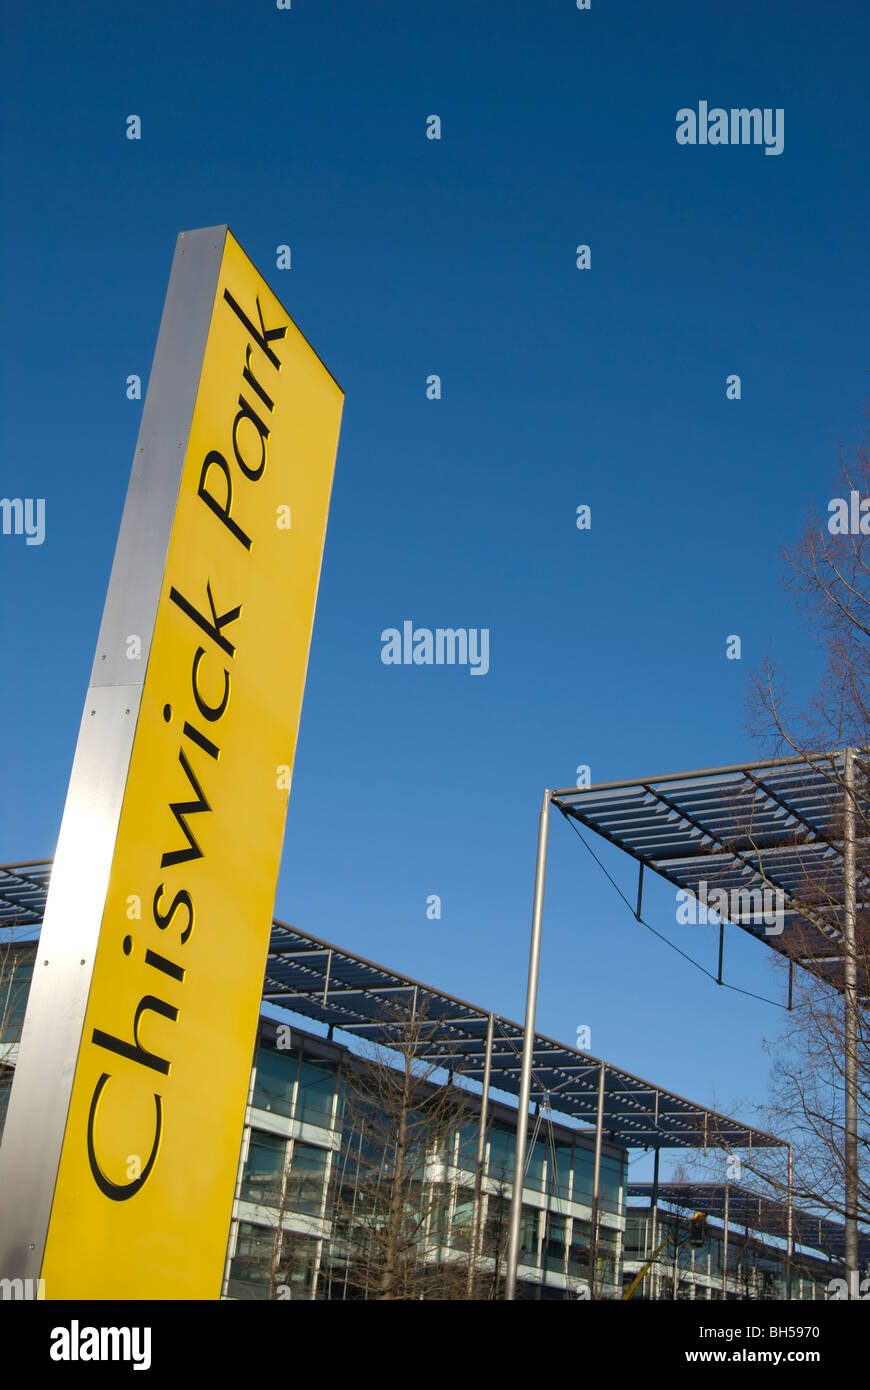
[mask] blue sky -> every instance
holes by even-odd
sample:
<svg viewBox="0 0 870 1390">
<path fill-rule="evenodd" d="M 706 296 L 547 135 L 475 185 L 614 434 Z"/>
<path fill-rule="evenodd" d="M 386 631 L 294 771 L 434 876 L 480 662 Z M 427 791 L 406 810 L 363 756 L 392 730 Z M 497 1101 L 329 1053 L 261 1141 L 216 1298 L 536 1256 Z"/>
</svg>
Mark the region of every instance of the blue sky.
<svg viewBox="0 0 870 1390">
<path fill-rule="evenodd" d="M 46 499 L 45 543 L 0 535 L 0 718 L 4 732 L 0 862 L 48 856 L 54 848 L 141 411 L 124 393 L 128 373 L 147 379 L 177 232 L 226 221 L 347 393 L 276 915 L 511 1017 L 522 1016 L 538 808 L 543 787 L 572 785 L 581 763 L 600 781 L 731 762 L 759 753 L 744 729 L 748 674 L 770 648 L 784 661 L 798 699 L 813 685 L 818 651 L 781 592 L 779 547 L 797 536 L 809 504 L 825 509 L 840 453 L 861 438 L 867 394 L 867 8 L 859 3 L 688 4 L 459 3 L 247 3 L 65 6 L 54 0 L 4 15 L 2 290 L 4 353 L 0 495 Z M 715 988 L 636 924 L 560 817 L 553 824 L 538 1027 L 569 1042 L 588 1023 L 594 1052 L 697 1100 L 744 1112 L 765 1099 L 768 1064 L 759 1042 L 779 1026 L 778 1010 Z M 417 625 L 490 629 L 491 670 L 384 666 L 379 634 L 409 618 Z M 675 112 L 702 102 L 784 109 L 784 149 L 677 145 Z M 768 953 L 730 931 L 726 955 L 737 984 L 775 992 Z M 661 884 L 647 894 L 652 921 L 710 963 L 715 933 L 675 926 L 673 891 Z M 606 863 L 629 885 L 633 866 L 608 852 Z M 142 117 L 142 140 L 124 138 L 128 114 Z M 292 246 L 292 270 L 276 269 L 276 246 Z M 741 400 L 725 400 L 728 374 L 741 375 Z M 741 636 L 742 661 L 725 659 L 728 635 Z M 441 375 L 443 399 L 426 400 L 429 374 Z M 592 506 L 592 530 L 575 527 L 578 505 Z M 428 115 L 441 115 L 441 141 L 425 138 Z M 442 897 L 441 921 L 426 918 L 427 895 Z M 591 246 L 591 269 L 575 268 L 578 244 Z"/>
</svg>

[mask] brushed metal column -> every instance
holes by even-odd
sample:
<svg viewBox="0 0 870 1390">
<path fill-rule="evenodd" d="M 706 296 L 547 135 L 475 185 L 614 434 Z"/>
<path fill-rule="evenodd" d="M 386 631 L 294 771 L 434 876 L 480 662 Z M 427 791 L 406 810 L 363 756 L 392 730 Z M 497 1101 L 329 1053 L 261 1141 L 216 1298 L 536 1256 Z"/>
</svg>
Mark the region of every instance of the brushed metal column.
<svg viewBox="0 0 870 1390">
<path fill-rule="evenodd" d="M 227 229 L 222 225 L 178 235 L 161 322 L 63 814 L 0 1153 L 0 1277 L 37 1279 L 41 1268 L 80 1043 L 140 703 Z"/>
</svg>

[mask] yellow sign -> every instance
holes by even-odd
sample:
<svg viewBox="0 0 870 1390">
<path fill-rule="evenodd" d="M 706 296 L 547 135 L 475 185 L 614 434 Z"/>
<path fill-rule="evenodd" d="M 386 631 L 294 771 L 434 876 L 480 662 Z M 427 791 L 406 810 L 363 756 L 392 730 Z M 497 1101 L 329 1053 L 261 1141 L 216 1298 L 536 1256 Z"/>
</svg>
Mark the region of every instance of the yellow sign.
<svg viewBox="0 0 870 1390">
<path fill-rule="evenodd" d="M 226 236 L 128 773 L 41 1271 L 48 1298 L 207 1298 L 219 1297 L 319 575 L 342 404 L 340 389 L 231 235 Z"/>
</svg>

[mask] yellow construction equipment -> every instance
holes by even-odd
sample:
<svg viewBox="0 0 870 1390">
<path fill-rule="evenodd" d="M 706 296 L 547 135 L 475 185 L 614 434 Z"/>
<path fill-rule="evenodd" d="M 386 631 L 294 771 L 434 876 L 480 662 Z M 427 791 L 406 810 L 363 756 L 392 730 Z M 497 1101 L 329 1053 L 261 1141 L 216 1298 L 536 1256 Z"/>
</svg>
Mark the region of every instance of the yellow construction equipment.
<svg viewBox="0 0 870 1390">
<path fill-rule="evenodd" d="M 702 1212 L 695 1212 L 689 1220 L 687 1233 L 683 1240 L 675 1239 L 675 1249 L 685 1246 L 699 1247 L 703 1245 L 706 1239 L 706 1214 Z M 669 1231 L 635 1277 L 628 1289 L 623 1293 L 622 1302 L 630 1299 L 661 1252 L 672 1238 L 672 1232 Z"/>
</svg>

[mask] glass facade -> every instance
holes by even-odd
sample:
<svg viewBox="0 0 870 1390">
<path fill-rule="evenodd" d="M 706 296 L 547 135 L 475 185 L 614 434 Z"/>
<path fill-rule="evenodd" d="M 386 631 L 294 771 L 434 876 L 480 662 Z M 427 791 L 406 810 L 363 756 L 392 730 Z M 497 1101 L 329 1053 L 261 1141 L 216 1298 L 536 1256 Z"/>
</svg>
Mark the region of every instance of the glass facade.
<svg viewBox="0 0 870 1390">
<path fill-rule="evenodd" d="M 378 1273 L 389 1222 L 403 1231 L 403 1259 L 416 1270 L 413 1296 L 442 1298 L 499 1297 L 503 1290 L 515 1148 L 515 1116 L 506 1106 L 491 1104 L 481 1174 L 477 1173 L 479 1102 L 464 1092 L 469 1105 L 429 1140 L 425 1107 L 407 1109 L 405 1141 L 385 1123 L 376 1101 L 350 1103 L 348 1082 L 359 1062 L 337 1043 L 261 1019 L 227 1254 L 224 1295 L 231 1298 L 349 1299 L 384 1296 Z M 517 1297 L 576 1298 L 592 1283 L 595 1297 L 620 1298 L 652 1253 L 652 1224 L 649 1209 L 626 1209 L 626 1152 L 606 1143 L 601 1153 L 597 1229 L 594 1233 L 592 1136 L 555 1124 L 546 1113 L 530 1120 L 532 1139 L 523 1193 Z M 784 1252 L 762 1237 L 735 1230 L 729 1236 L 723 1293 L 724 1242 L 721 1229 L 711 1228 L 702 1247 L 667 1246 L 633 1297 L 776 1300 L 788 1296 Z M 0 987 L 0 1135 L 2 1128 L 33 968 L 33 949 L 20 954 Z M 795 1254 L 791 1270 L 792 1299 L 824 1298 L 832 1267 L 819 1258 Z M 416 1167 L 407 1170 L 399 1208 L 388 1217 L 389 1171 L 404 1143 L 408 1152 L 416 1144 Z M 680 1217 L 659 1209 L 656 1245 L 670 1222 L 679 1235 Z M 474 1280 L 468 1285 L 468 1263 L 476 1217 L 478 1228 Z"/>
<path fill-rule="evenodd" d="M 259 1042 L 228 1256 L 226 1290 L 227 1297 L 341 1299 L 379 1296 L 378 1261 L 385 1246 L 389 1176 L 383 1171 L 396 1161 L 400 1143 L 372 1102 L 348 1101 L 348 1068 L 359 1067 L 347 1052 L 316 1037 L 280 1028 L 276 1039 L 268 1029 Z M 402 1211 L 388 1218 L 402 1233 L 402 1258 L 414 1265 L 413 1297 L 464 1297 L 474 1225 L 479 1118 L 466 1109 L 426 1147 L 425 1115 L 411 1107 L 406 1117 L 406 1178 L 402 1191 Z M 520 1239 L 519 1293 L 524 1297 L 575 1297 L 589 1279 L 593 1261 L 590 1247 L 593 1153 L 590 1137 L 573 1133 L 543 1117 L 538 1125 L 525 1180 Z M 495 1105 L 486 1134 L 480 1189 L 476 1297 L 496 1297 L 502 1288 L 508 1240 L 515 1122 L 509 1111 Z M 599 1228 L 594 1260 L 596 1289 L 604 1296 L 618 1296 L 625 1176 L 625 1154 L 606 1145 L 601 1160 Z"/>
<path fill-rule="evenodd" d="M 20 1036 L 35 963 L 31 955 L 13 959 L 10 951 L 10 960 L 4 963 L 4 968 L 0 974 L 0 1044 L 17 1042 Z"/>
<path fill-rule="evenodd" d="M 785 1300 L 788 1296 L 788 1272 L 785 1249 L 743 1228 L 729 1227 L 727 1251 L 722 1226 L 710 1226 L 701 1246 L 686 1244 L 686 1214 L 658 1208 L 655 1242 L 652 1233 L 652 1217 L 648 1208 L 628 1208 L 626 1220 L 622 1282 L 626 1291 L 666 1236 L 668 1240 L 632 1296 L 637 1299 L 682 1300 Z M 791 1264 L 791 1296 L 792 1300 L 824 1299 L 832 1269 L 823 1259 L 796 1253 Z"/>
<path fill-rule="evenodd" d="M 16 946 L 0 940 L 0 1137 L 3 1132 L 14 1070 L 14 1062 L 21 1033 L 34 967 L 35 947 L 30 945 Z"/>
</svg>

